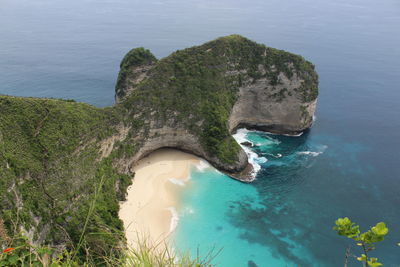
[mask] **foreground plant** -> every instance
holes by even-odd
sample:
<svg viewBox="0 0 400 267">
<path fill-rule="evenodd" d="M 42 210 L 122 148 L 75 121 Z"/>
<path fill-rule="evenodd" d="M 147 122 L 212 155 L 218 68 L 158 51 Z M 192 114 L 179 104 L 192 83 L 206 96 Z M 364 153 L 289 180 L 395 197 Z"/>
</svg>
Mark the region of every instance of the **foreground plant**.
<svg viewBox="0 0 400 267">
<path fill-rule="evenodd" d="M 379 242 L 384 240 L 385 235 L 387 235 L 389 230 L 383 221 L 378 223 L 367 231 L 362 234 L 359 229 L 360 227 L 354 223 L 347 217 L 344 218 L 340 218 L 335 221 L 336 225 L 332 228 L 340 235 L 345 236 L 349 238 L 354 240 L 358 246 L 362 247 L 364 253 L 357 257 L 358 261 L 362 262 L 365 267 L 377 267 L 382 265 L 382 263 L 378 262 L 378 259 L 374 257 L 369 257 L 369 252 L 375 249 L 375 244 Z M 346 254 L 346 259 L 345 266 L 347 266 L 347 259 L 349 252 L 348 250 Z"/>
<path fill-rule="evenodd" d="M 211 267 L 213 261 L 220 251 L 210 250 L 208 254 L 202 257 L 193 257 L 188 254 L 176 254 L 164 241 L 157 244 L 150 243 L 145 238 L 140 240 L 135 248 L 121 248 L 118 258 L 115 253 L 109 253 L 109 256 L 105 256 L 100 259 L 94 259 L 89 255 L 84 259 L 76 257 L 76 251 L 72 250 L 66 250 L 58 251 L 46 246 L 35 246 L 29 243 L 28 238 L 21 236 L 17 236 L 13 238 L 11 246 L 0 250 L 0 267 L 18 267 L 22 266 L 31 267 L 78 267 L 111 266 L 134 267 Z M 83 248 L 87 249 L 83 243 Z"/>
<path fill-rule="evenodd" d="M 198 254 L 195 258 L 188 254 L 177 254 L 166 242 L 162 241 L 157 243 L 151 242 L 146 238 L 141 238 L 135 248 L 130 248 L 124 251 L 123 256 L 117 259 L 113 258 L 109 259 L 105 259 L 107 265 L 112 266 L 135 267 L 211 267 L 214 260 L 220 252 L 220 250 L 211 249 L 206 255 L 201 257 Z"/>
</svg>

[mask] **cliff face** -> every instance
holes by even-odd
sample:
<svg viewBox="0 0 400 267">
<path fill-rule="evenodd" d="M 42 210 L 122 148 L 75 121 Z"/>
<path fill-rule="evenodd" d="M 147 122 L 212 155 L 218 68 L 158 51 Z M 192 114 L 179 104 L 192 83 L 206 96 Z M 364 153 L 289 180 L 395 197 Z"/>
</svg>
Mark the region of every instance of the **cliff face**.
<svg viewBox="0 0 400 267">
<path fill-rule="evenodd" d="M 280 84 L 275 86 L 270 85 L 270 81 L 263 79 L 239 88 L 238 98 L 232 110 L 229 120 L 229 127 L 230 131 L 243 127 L 252 129 L 256 129 L 273 133 L 295 135 L 300 133 L 311 126 L 316 106 L 316 100 L 306 101 L 301 101 L 302 97 L 298 90 L 301 86 L 303 82 L 296 73 L 290 79 L 281 72 L 279 75 Z"/>
<path fill-rule="evenodd" d="M 199 138 L 195 135 L 182 128 L 172 128 L 164 125 L 162 128 L 154 128 L 150 130 L 147 140 L 145 141 L 143 145 L 127 165 L 129 166 L 141 158 L 158 149 L 166 147 L 174 148 L 191 153 L 208 160 L 217 168 L 225 171 L 231 173 L 241 172 L 247 165 L 247 154 L 242 150 L 238 150 L 238 162 L 230 163 L 225 163 L 218 158 L 206 152 L 204 148 L 201 146 Z"/>
<path fill-rule="evenodd" d="M 88 224 L 89 233 L 84 233 L 85 248 L 78 252 L 83 258 L 87 251 L 100 257 L 122 242 L 118 234 L 123 227 L 118 217 L 118 201 L 122 200 L 133 175 L 133 163 L 157 149 L 164 147 L 177 148 L 203 157 L 216 167 L 242 181 L 251 181 L 247 175 L 251 169 L 246 154 L 231 136 L 236 128 L 242 126 L 286 134 L 295 134 L 311 126 L 318 90 L 318 80 L 313 65 L 300 56 L 264 46 L 237 35 L 233 35 L 214 40 L 202 45 L 178 51 L 158 61 L 148 50 L 141 48 L 131 50 L 123 59 L 116 87 L 116 106 L 101 109 L 85 104 L 62 100 L 0 96 L 0 216 L 11 235 L 22 231 L 29 235 L 30 241 L 39 244 L 66 245 L 75 246 L 82 237 L 82 229 L 92 202 L 96 200 L 96 205 Z"/>
<path fill-rule="evenodd" d="M 118 200 L 123 200 L 126 189 L 133 177 L 117 172 L 113 165 L 113 160 L 118 158 L 121 153 L 116 146 L 109 155 L 101 149 L 104 140 L 109 140 L 115 136 L 121 140 L 124 136 L 119 133 L 121 117 L 113 108 L 100 109 L 86 104 L 62 100 L 0 96 L 0 216 L 11 237 L 23 232 L 32 244 L 49 244 L 55 247 L 71 246 L 78 243 L 82 233 L 83 224 L 88 214 L 88 208 L 93 199 L 97 200 L 89 223 L 90 231 L 99 233 L 99 235 L 85 238 L 85 244 L 90 248 L 96 250 L 100 247 L 107 249 L 119 243 L 118 231 L 123 230 L 122 224 L 118 217 Z M 4 245 L 4 241 L 0 236 L 0 246 Z"/>
<path fill-rule="evenodd" d="M 115 98 L 117 103 L 118 103 L 120 99 L 127 97 L 137 85 L 148 77 L 147 72 L 156 64 L 157 60 L 150 52 L 150 51 L 143 48 L 138 48 L 130 50 L 121 62 L 120 66 L 120 70 L 117 81 Z"/>
<path fill-rule="evenodd" d="M 231 134 L 239 127 L 253 128 L 283 134 L 297 134 L 311 126 L 318 92 L 318 79 L 313 65 L 299 56 L 258 44 L 238 35 L 232 35 L 215 40 L 203 45 L 179 51 L 157 62 L 130 65 L 123 63 L 129 61 L 129 54 L 124 59 L 122 63 L 129 72 L 121 82 L 130 86 L 116 86 L 118 105 L 124 107 L 133 119 L 140 121 L 144 128 L 142 133 L 134 135 L 133 140 L 139 144 L 139 149 L 130 162 L 134 161 L 156 149 L 163 147 L 174 147 L 203 157 L 216 167 L 243 181 L 249 181 L 249 177 L 238 174 L 247 167 L 247 156 L 237 143 L 232 139 Z M 154 58 L 146 49 L 146 58 Z M 128 52 L 132 54 L 136 54 L 135 49 Z M 137 52 L 142 51 L 141 47 Z"/>
</svg>

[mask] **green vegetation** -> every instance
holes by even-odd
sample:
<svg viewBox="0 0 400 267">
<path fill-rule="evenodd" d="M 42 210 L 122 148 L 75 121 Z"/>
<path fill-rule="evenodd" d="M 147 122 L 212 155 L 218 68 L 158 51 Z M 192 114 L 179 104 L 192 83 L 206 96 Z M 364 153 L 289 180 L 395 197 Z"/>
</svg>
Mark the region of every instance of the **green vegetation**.
<svg viewBox="0 0 400 267">
<path fill-rule="evenodd" d="M 377 267 L 383 264 L 379 263 L 377 258 L 371 257 L 368 255 L 370 251 L 374 250 L 376 247 L 376 243 L 383 241 L 385 236 L 387 235 L 389 231 L 384 222 L 377 223 L 374 227 L 371 227 L 367 232 L 361 233 L 359 229 L 359 225 L 355 225 L 349 218 L 345 217 L 346 218 L 340 218 L 334 223 L 336 224 L 333 228 L 338 234 L 349 238 L 354 240 L 358 246 L 362 247 L 364 253 L 357 257 L 358 261 L 362 262 L 365 267 Z M 347 266 L 347 261 L 349 252 L 348 250 L 346 257 L 345 266 Z"/>
<path fill-rule="evenodd" d="M 144 65 L 148 65 L 152 64 L 157 61 L 154 55 L 148 50 L 141 47 L 130 50 L 120 63 L 120 71 L 117 80 L 116 86 L 119 97 L 124 97 L 123 90 L 118 90 L 126 86 L 126 82 L 129 71 L 130 68 Z"/>
<path fill-rule="evenodd" d="M 113 134 L 115 130 L 113 126 L 118 119 L 113 109 L 98 109 L 86 104 L 50 99 L 22 98 L 0 96 L 0 206 L 0 216 L 4 221 L 5 228 L 10 235 L 18 234 L 21 227 L 27 232 L 35 228 L 33 239 L 43 243 L 56 245 L 65 244 L 69 247 L 75 246 L 80 239 L 82 226 L 97 185 L 104 179 L 94 213 L 88 225 L 89 233 L 85 234 L 87 245 L 94 253 L 101 253 L 106 247 L 116 245 L 120 240 L 114 238 L 113 233 L 117 230 L 122 230 L 122 224 L 117 215 L 119 209 L 118 200 L 122 200 L 126 189 L 130 182 L 130 176 L 118 173 L 113 167 L 111 157 L 99 160 L 99 141 Z M 87 253 L 82 250 L 79 255 Z"/>
<path fill-rule="evenodd" d="M 302 101 L 308 102 L 316 99 L 318 92 L 318 78 L 313 65 L 300 56 L 261 45 L 238 35 L 230 35 L 201 45 L 178 51 L 159 61 L 149 72 L 150 78 L 146 79 L 134 86 L 134 92 L 121 102 L 121 106 L 133 114 L 141 112 L 147 119 L 154 110 L 154 120 L 165 122 L 174 119 L 170 126 L 182 125 L 195 135 L 199 135 L 202 144 L 210 154 L 215 155 L 224 163 L 234 163 L 237 159 L 237 152 L 240 148 L 233 140 L 228 131 L 228 119 L 233 106 L 237 98 L 237 94 L 240 86 L 253 83 L 258 79 L 267 78 L 272 86 L 277 86 L 280 82 L 279 74 L 282 73 L 290 78 L 295 74 L 305 82 L 297 90 Z M 297 92 L 289 92 L 285 87 L 273 95 L 280 102 L 288 95 Z M 122 89 L 117 85 L 117 92 Z M 121 72 L 127 72 L 121 68 Z M 171 114 L 177 114 L 172 118 Z M 198 122 L 204 122 L 200 126 Z"/>
<path fill-rule="evenodd" d="M 89 254 L 84 260 L 74 259 L 74 251 L 70 251 L 64 250 L 54 255 L 55 250 L 47 246 L 37 246 L 31 245 L 26 237 L 22 236 L 18 236 L 13 241 L 12 246 L 0 252 L 0 267 L 18 267 L 22 266 L 37 267 L 76 267 L 80 266 L 89 267 L 99 266 L 146 267 L 153 267 L 157 266 L 168 267 L 211 267 L 213 259 L 218 255 L 219 251 L 210 251 L 207 256 L 202 258 L 198 257 L 193 257 L 188 254 L 179 255 L 169 249 L 167 244 L 161 243 L 157 246 L 151 245 L 145 240 L 141 241 L 137 248 L 122 248 L 118 257 L 114 255 L 105 255 L 100 259 L 94 260 Z"/>
<path fill-rule="evenodd" d="M 229 117 L 240 87 L 256 83 L 258 79 L 268 79 L 273 91 L 280 86 L 281 78 L 297 76 L 304 83 L 296 90 L 276 90 L 279 101 L 291 94 L 306 102 L 316 99 L 318 84 L 314 66 L 299 56 L 259 44 L 237 35 L 231 35 L 194 47 L 178 51 L 159 61 L 148 50 L 141 48 L 131 50 L 122 60 L 116 88 L 117 97 L 124 97 L 116 106 L 102 109 L 70 100 L 28 98 L 0 96 L 0 221 L 0 247 L 10 243 L 10 236 L 17 236 L 22 233 L 29 237 L 29 241 L 68 254 L 72 261 L 80 264 L 85 262 L 104 263 L 105 256 L 115 259 L 127 256 L 120 249 L 125 246 L 125 237 L 119 233 L 124 229 L 118 217 L 119 201 L 124 199 L 126 190 L 131 181 L 132 173 L 128 165 L 147 139 L 154 124 L 159 128 L 166 126 L 175 129 L 182 129 L 197 137 L 209 158 L 223 166 L 227 164 L 235 165 L 238 161 L 239 146 L 231 136 L 228 127 Z M 126 97 L 126 89 L 134 86 L 134 90 Z M 42 252 L 37 251 L 36 259 L 42 258 Z M 15 247 L 26 246 L 12 243 Z"/>
<path fill-rule="evenodd" d="M 138 235 L 139 242 L 135 248 L 128 248 L 112 241 L 115 240 L 124 240 L 124 233 L 121 229 L 112 233 L 97 232 L 93 228 L 93 220 L 99 221 L 97 209 L 105 206 L 103 196 L 104 187 L 106 180 L 103 176 L 99 183 L 96 187 L 85 218 L 81 226 L 80 236 L 76 246 L 59 249 L 48 245 L 33 245 L 29 239 L 22 234 L 17 234 L 10 238 L 5 232 L 3 221 L 0 218 L 0 245 L 5 248 L 0 253 L 0 267 L 4 266 L 11 267 L 23 266 L 38 267 L 49 267 L 108 266 L 118 266 L 135 267 L 139 266 L 148 267 L 158 266 L 173 267 L 211 267 L 211 263 L 220 251 L 211 250 L 206 256 L 193 258 L 188 254 L 178 255 L 170 249 L 170 245 L 165 242 L 159 242 L 155 244 Z M 104 238 L 103 242 L 95 236 L 100 235 Z M 97 248 L 103 251 L 96 251 Z"/>
</svg>

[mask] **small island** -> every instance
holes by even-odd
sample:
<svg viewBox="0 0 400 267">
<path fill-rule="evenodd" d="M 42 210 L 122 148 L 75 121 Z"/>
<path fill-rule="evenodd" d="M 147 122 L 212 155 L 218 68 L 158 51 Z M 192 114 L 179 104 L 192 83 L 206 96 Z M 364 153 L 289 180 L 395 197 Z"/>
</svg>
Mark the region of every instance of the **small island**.
<svg viewBox="0 0 400 267">
<path fill-rule="evenodd" d="M 124 229 L 122 221 L 118 218 L 119 202 L 125 200 L 127 190 L 134 176 L 134 164 L 156 150 L 164 148 L 174 148 L 197 156 L 206 160 L 217 169 L 242 182 L 251 182 L 254 178 L 251 165 L 245 152 L 232 136 L 238 128 L 254 129 L 280 134 L 297 135 L 312 125 L 318 93 L 318 78 L 313 65 L 300 56 L 258 44 L 239 35 L 230 35 L 206 43 L 202 45 L 176 51 L 166 58 L 158 59 L 148 50 L 141 48 L 132 49 L 123 59 L 116 86 L 116 103 L 113 107 L 101 108 L 69 100 L 0 96 L 0 204 L 0 228 L 1 238 L 6 239 L 18 232 L 24 233 L 33 244 L 47 244 L 60 249 L 75 247 L 85 237 L 85 251 L 82 247 L 79 253 L 83 255 L 89 251 L 94 258 L 103 256 L 105 251 L 119 254 L 114 248 L 127 242 L 121 233 Z M 88 211 L 92 211 L 92 216 L 87 218 Z M 87 231 L 81 233 L 85 223 Z M 97 204 L 92 207 L 93 199 Z"/>
</svg>

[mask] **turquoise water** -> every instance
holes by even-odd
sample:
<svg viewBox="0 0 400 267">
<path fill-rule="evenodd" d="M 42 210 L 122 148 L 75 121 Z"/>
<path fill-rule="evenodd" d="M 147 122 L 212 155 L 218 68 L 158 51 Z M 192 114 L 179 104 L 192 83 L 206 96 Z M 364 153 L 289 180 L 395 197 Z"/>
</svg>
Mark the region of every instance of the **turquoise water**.
<svg viewBox="0 0 400 267">
<path fill-rule="evenodd" d="M 359 154 L 367 154 L 368 147 L 354 143 L 347 143 L 332 136 L 312 135 L 310 131 L 299 137 L 287 137 L 258 132 L 247 132 L 241 131 L 241 135 L 254 144 L 252 151 L 258 154 L 254 161 L 262 166 L 253 184 L 242 184 L 211 168 L 205 169 L 192 168 L 191 176 L 180 196 L 182 204 L 178 207 L 179 223 L 173 236 L 175 247 L 180 251 L 189 251 L 193 255 L 205 256 L 211 251 L 215 253 L 221 250 L 213 263 L 219 266 L 313 266 L 342 266 L 344 258 L 344 250 L 349 243 L 344 239 L 339 237 L 331 230 L 334 220 L 341 216 L 349 216 L 362 223 L 364 227 L 375 220 L 384 220 L 390 225 L 398 225 L 398 216 L 396 204 L 392 202 L 399 200 L 394 195 L 398 188 L 383 193 L 379 183 L 366 182 L 370 175 L 376 175 L 373 166 L 359 163 Z M 392 231 L 393 236 L 388 238 L 377 255 L 385 259 L 385 263 L 396 263 L 399 259 L 399 249 L 395 245 L 399 232 L 395 227 Z M 350 266 L 359 266 L 355 260 L 350 260 Z"/>
<path fill-rule="evenodd" d="M 400 239 L 400 74 L 400 2 L 396 0 L 189 0 L 142 1 L 138 0 L 0 0 L 0 94 L 67 98 L 102 106 L 113 105 L 114 87 L 122 57 L 133 47 L 145 46 L 158 57 L 163 57 L 178 49 L 205 42 L 220 36 L 237 33 L 267 45 L 300 54 L 315 64 L 320 78 L 320 91 L 315 124 L 311 130 L 299 137 L 289 137 L 250 133 L 247 137 L 257 145 L 252 149 L 261 168 L 254 183 L 247 185 L 236 182 L 210 170 L 203 172 L 193 170 L 192 177 L 182 196 L 181 216 L 176 233 L 179 248 L 195 251 L 199 244 L 204 252 L 213 244 L 224 249 L 217 259 L 221 266 L 284 266 L 343 266 L 344 251 L 348 242 L 330 229 L 336 217 L 347 216 L 360 223 L 362 229 L 384 220 L 390 228 L 390 234 L 374 254 L 382 259 L 384 266 L 400 267 L 400 247 L 396 246 Z M 361 266 L 353 260 L 349 266 Z"/>
<path fill-rule="evenodd" d="M 248 259 L 258 262 L 266 259 L 273 259 L 271 251 L 258 244 L 253 244 L 238 238 L 246 232 L 230 222 L 230 217 L 226 213 L 234 213 L 238 208 L 237 201 L 247 202 L 249 208 L 256 209 L 261 207 L 256 201 L 258 198 L 258 192 L 254 187 L 237 183 L 235 181 L 228 179 L 224 175 L 213 169 L 209 169 L 202 171 L 193 169 L 191 174 L 192 178 L 186 185 L 184 192 L 181 197 L 182 205 L 178 208 L 178 212 L 180 219 L 175 234 L 174 232 L 175 247 L 183 251 L 192 248 L 191 255 L 197 255 L 198 250 L 202 258 L 211 251 L 216 254 L 221 248 L 222 250 L 214 262 L 217 263 L 224 263 L 220 266 L 246 266 Z M 278 260 L 273 260 L 272 263 L 278 263 Z M 263 254 L 257 253 L 263 250 Z M 239 248 L 240 256 L 238 253 Z"/>
</svg>

